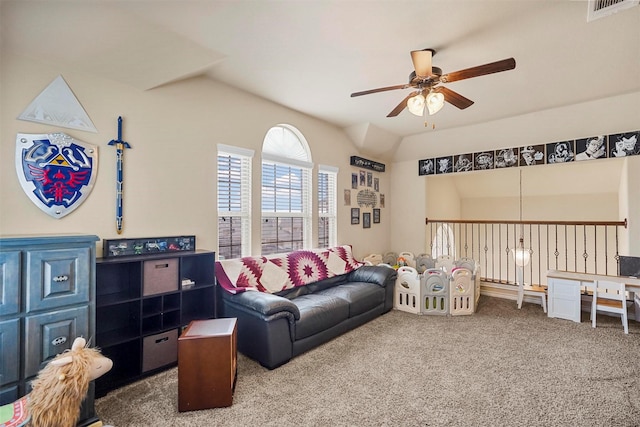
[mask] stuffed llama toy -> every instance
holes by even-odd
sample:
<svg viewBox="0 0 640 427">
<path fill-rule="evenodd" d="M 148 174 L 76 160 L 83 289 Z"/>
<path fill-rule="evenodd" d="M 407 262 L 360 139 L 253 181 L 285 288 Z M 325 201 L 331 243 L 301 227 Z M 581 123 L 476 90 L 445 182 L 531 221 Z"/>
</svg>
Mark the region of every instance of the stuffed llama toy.
<svg viewBox="0 0 640 427">
<path fill-rule="evenodd" d="M 87 348 L 85 338 L 76 338 L 71 349 L 59 354 L 40 371 L 37 377 L 32 383 L 32 391 L 26 396 L 11 404 L 0 407 L 0 427 L 17 427 L 21 426 L 40 427 L 75 427 L 78 418 L 81 404 L 86 396 L 90 381 L 102 376 L 112 368 L 113 362 L 94 348 Z"/>
</svg>

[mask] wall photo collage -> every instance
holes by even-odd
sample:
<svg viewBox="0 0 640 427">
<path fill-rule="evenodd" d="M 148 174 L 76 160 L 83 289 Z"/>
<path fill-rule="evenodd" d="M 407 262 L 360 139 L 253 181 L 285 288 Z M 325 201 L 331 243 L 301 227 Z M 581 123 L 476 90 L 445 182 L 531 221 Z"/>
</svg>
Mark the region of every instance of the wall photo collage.
<svg viewBox="0 0 640 427">
<path fill-rule="evenodd" d="M 351 189 L 344 189 L 344 206 L 351 206 L 352 200 L 352 191 L 355 191 L 355 202 L 358 207 L 351 207 L 351 225 L 357 225 L 362 224 L 362 228 L 371 228 L 371 224 L 377 224 L 381 222 L 381 208 L 385 208 L 385 195 L 380 192 L 380 181 L 374 172 L 384 172 L 384 165 L 364 159 L 352 156 L 352 165 L 373 169 L 374 171 L 360 170 L 351 173 Z"/>
<path fill-rule="evenodd" d="M 599 135 L 587 138 L 535 145 L 507 148 L 491 151 L 487 151 L 446 156 L 428 159 L 418 160 L 418 172 L 419 176 L 505 168 L 519 166 L 529 166 L 611 158 L 615 158 L 640 155 L 640 130 L 631 132 L 606 135 Z"/>
</svg>

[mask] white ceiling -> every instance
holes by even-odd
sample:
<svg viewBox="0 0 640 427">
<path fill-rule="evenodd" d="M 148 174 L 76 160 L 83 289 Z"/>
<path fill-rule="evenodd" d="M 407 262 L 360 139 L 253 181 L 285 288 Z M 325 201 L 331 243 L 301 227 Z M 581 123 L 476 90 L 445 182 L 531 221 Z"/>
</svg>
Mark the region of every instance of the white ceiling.
<svg viewBox="0 0 640 427">
<path fill-rule="evenodd" d="M 517 69 L 447 84 L 449 88 L 476 102 L 464 111 L 448 105 L 434 117 L 438 130 L 469 125 L 640 90 L 640 7 L 634 7 L 611 16 L 587 23 L 587 1 L 500 0 L 340 1 L 317 0 L 199 1 L 122 1 L 50 0 L 46 1 L 0 0 L 2 48 L 103 76 L 145 90 L 196 75 L 204 75 L 346 129 L 364 150 L 382 153 L 402 137 L 426 131 L 422 120 L 405 111 L 395 118 L 385 117 L 411 90 L 405 89 L 351 98 L 351 92 L 406 83 L 413 68 L 409 51 L 433 47 L 437 52 L 432 62 L 446 73 L 511 57 L 516 59 Z"/>
</svg>

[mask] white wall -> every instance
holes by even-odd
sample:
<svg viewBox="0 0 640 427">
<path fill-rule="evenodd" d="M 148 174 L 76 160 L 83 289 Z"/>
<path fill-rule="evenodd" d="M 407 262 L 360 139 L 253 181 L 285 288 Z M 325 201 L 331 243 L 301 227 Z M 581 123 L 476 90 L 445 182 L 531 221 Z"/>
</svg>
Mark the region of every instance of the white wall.
<svg viewBox="0 0 640 427">
<path fill-rule="evenodd" d="M 499 219 L 518 219 L 518 206 L 501 199 L 503 190 L 509 192 L 510 197 L 517 197 L 517 178 L 497 181 L 489 180 L 488 188 L 494 189 L 499 200 L 470 201 L 460 194 L 458 202 L 442 198 L 444 193 L 451 197 L 456 192 L 448 187 L 435 189 L 436 185 L 451 186 L 455 184 L 438 181 L 439 177 L 418 176 L 418 160 L 477 151 L 552 142 L 595 135 L 640 130 L 640 92 L 631 94 L 618 96 L 467 127 L 415 135 L 403 139 L 394 158 L 392 180 L 394 206 L 391 227 L 391 250 L 400 251 L 409 248 L 419 251 L 427 247 L 426 234 L 415 227 L 424 226 L 425 217 L 440 219 L 462 218 L 456 215 L 457 205 L 462 207 L 457 215 L 470 215 L 469 206 L 474 203 L 487 205 L 479 214 Z M 634 183 L 640 182 L 640 155 L 632 158 L 599 160 L 597 165 L 608 165 L 603 171 L 580 172 L 578 180 L 569 165 L 549 165 L 523 168 L 525 173 L 541 172 L 541 178 L 530 178 L 528 193 L 530 198 L 538 181 L 538 190 L 548 188 L 549 194 L 539 190 L 535 195 L 538 199 L 529 201 L 525 219 L 553 219 L 617 220 L 628 218 L 628 246 L 621 248 L 621 254 L 640 256 L 640 186 Z M 482 180 L 499 171 L 484 171 L 459 174 L 481 186 Z M 602 173 L 613 173 L 615 185 L 606 191 L 596 185 L 596 190 L 589 189 L 604 177 Z M 440 216 L 444 206 L 452 211 L 448 217 Z M 400 199 L 408 208 L 400 210 L 395 203 Z M 576 162 L 576 167 L 585 167 L 586 162 Z M 512 181 L 510 190 L 502 187 Z M 557 178 L 546 177 L 551 171 Z M 552 180 L 541 185 L 538 180 Z M 413 228 L 411 233 L 406 228 L 409 223 Z M 563 218 L 553 218 L 549 215 L 557 215 Z M 510 217 L 502 217 L 503 212 Z"/>
<path fill-rule="evenodd" d="M 388 208 L 382 210 L 382 222 L 367 230 L 350 224 L 350 206 L 343 206 L 342 190 L 351 188 L 351 172 L 359 169 L 349 166 L 350 155 L 361 155 L 342 130 L 318 120 L 205 78 L 195 78 L 146 91 L 91 75 L 3 52 L 0 67 L 1 104 L 0 193 L 0 235 L 26 234 L 83 233 L 98 235 L 101 239 L 196 235 L 198 248 L 217 249 L 216 160 L 218 143 L 252 149 L 256 152 L 252 174 L 254 188 L 260 187 L 260 152 L 264 135 L 271 126 L 282 123 L 293 125 L 301 131 L 310 145 L 314 164 L 338 166 L 338 236 L 340 244 L 353 244 L 355 255 L 361 257 L 371 252 L 385 250 L 389 245 L 389 221 Z M 61 132 L 99 147 L 99 162 L 97 179 L 91 195 L 80 207 L 64 218 L 55 219 L 42 212 L 25 195 L 18 181 L 14 166 L 16 133 L 44 133 Z M 98 129 L 98 134 L 22 121 L 15 119 L 57 75 L 62 75 Z M 119 237 L 115 230 L 115 149 L 106 144 L 117 136 L 117 116 L 123 116 L 123 139 L 133 146 L 124 153 L 124 231 Z M 253 254 L 259 253 L 259 227 L 260 192 L 253 191 L 254 222 Z M 390 173 L 380 173 L 380 192 L 389 193 Z M 355 206 L 355 191 L 351 202 Z"/>
</svg>

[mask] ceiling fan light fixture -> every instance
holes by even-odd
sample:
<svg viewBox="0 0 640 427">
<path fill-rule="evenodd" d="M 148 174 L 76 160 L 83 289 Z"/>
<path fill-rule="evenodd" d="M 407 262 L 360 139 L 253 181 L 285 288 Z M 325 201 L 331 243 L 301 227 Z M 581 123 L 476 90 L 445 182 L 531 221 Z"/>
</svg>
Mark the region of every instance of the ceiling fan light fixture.
<svg viewBox="0 0 640 427">
<path fill-rule="evenodd" d="M 436 92 L 431 91 L 426 98 L 426 104 L 430 115 L 434 115 L 443 108 L 444 104 L 444 96 L 442 93 Z"/>
<path fill-rule="evenodd" d="M 422 116 L 423 114 L 425 103 L 425 97 L 420 93 L 412 97 L 407 100 L 407 106 L 409 111 L 413 114 L 417 116 Z"/>
</svg>

